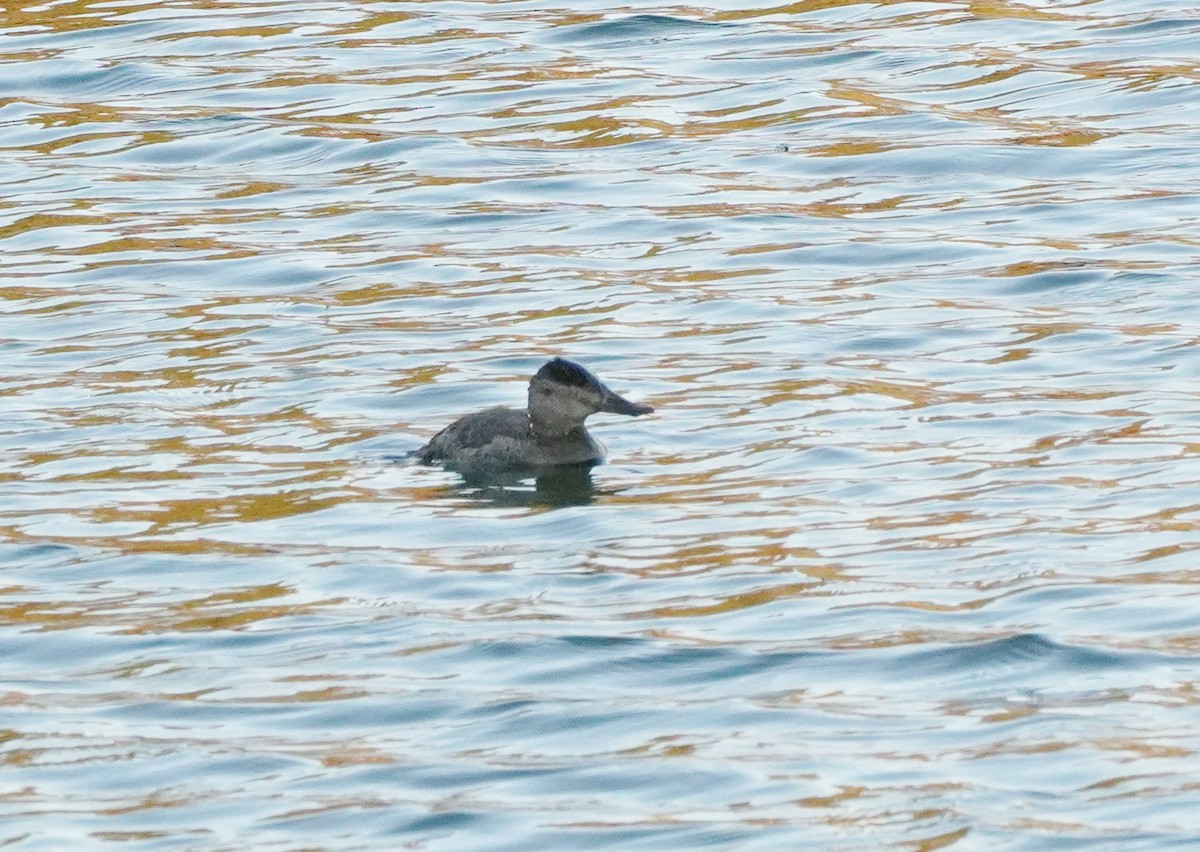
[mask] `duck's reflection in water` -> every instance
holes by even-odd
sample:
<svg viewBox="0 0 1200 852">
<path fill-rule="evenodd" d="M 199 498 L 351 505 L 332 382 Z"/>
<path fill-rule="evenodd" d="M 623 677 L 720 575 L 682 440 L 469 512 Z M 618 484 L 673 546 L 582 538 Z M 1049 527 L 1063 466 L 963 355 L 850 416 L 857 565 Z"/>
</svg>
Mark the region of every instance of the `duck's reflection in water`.
<svg viewBox="0 0 1200 852">
<path fill-rule="evenodd" d="M 457 497 L 466 495 L 504 507 L 557 508 L 590 504 L 598 494 L 607 493 L 596 489 L 591 473 L 592 464 L 559 466 L 523 477 L 516 474 L 506 477 L 464 478 L 462 485 L 453 491 Z"/>
</svg>

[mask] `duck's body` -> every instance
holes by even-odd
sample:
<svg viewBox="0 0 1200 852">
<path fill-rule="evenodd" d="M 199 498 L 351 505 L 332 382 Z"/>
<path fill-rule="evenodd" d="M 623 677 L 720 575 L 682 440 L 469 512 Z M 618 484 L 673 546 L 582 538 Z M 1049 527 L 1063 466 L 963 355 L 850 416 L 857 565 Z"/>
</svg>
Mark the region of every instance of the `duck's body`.
<svg viewBox="0 0 1200 852">
<path fill-rule="evenodd" d="M 502 407 L 497 407 L 462 417 L 441 431 L 416 454 L 421 462 L 445 462 L 457 469 L 469 469 L 483 467 L 503 469 L 528 467 L 537 468 L 571 464 L 596 464 L 603 460 L 605 449 L 582 427 L 560 436 L 541 437 L 535 432 L 528 411 Z"/>
<path fill-rule="evenodd" d="M 602 411 L 636 416 L 654 411 L 652 407 L 631 402 L 614 393 L 582 366 L 562 358 L 555 358 L 543 366 L 530 381 L 527 410 L 498 407 L 462 417 L 441 431 L 416 453 L 416 459 L 426 463 L 440 462 L 468 476 L 486 476 L 517 472 L 543 473 L 557 467 L 595 465 L 604 459 L 604 448 L 585 430 L 584 421 L 591 414 Z"/>
</svg>

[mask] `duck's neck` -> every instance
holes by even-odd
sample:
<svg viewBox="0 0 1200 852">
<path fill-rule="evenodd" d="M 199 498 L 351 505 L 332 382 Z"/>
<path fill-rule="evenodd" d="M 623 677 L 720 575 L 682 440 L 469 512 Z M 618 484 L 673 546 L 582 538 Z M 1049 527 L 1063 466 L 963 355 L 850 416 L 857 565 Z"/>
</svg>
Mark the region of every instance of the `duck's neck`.
<svg viewBox="0 0 1200 852">
<path fill-rule="evenodd" d="M 536 415 L 532 412 L 528 412 L 532 432 L 536 439 L 548 441 L 560 441 L 577 436 L 587 437 L 587 433 L 583 422 L 561 418 L 550 417 L 543 415 Z"/>
</svg>

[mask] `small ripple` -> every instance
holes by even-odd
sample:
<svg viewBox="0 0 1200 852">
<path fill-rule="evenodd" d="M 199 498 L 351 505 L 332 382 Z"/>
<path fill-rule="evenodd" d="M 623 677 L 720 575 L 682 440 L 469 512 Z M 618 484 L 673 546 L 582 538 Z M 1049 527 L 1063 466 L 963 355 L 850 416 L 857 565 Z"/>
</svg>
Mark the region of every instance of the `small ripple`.
<svg viewBox="0 0 1200 852">
<path fill-rule="evenodd" d="M 656 14 L 641 14 L 590 23 L 556 27 L 547 40 L 553 43 L 576 44 L 614 48 L 638 46 L 666 41 L 696 33 L 724 32 L 730 29 L 732 25 Z"/>
</svg>

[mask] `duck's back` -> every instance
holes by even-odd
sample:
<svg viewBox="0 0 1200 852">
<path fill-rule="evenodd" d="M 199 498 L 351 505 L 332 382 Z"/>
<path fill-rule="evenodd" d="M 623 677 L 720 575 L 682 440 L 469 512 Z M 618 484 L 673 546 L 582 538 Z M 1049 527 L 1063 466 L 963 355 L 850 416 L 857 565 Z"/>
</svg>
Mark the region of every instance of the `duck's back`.
<svg viewBox="0 0 1200 852">
<path fill-rule="evenodd" d="M 416 459 L 425 463 L 444 461 L 456 467 L 477 467 L 482 463 L 489 467 L 506 467 L 524 463 L 528 449 L 533 440 L 529 418 L 526 412 L 505 407 L 497 407 L 462 417 L 443 429 L 416 453 Z"/>
</svg>

